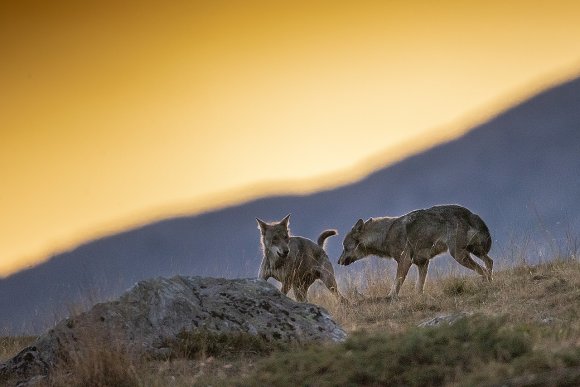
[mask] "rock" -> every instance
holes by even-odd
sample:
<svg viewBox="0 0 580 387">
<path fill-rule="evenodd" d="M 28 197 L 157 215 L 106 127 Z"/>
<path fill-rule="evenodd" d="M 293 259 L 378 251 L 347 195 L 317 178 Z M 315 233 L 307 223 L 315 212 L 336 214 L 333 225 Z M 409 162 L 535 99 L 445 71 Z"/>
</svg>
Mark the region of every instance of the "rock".
<svg viewBox="0 0 580 387">
<path fill-rule="evenodd" d="M 233 280 L 210 278 L 177 276 L 170 279 L 158 278 L 139 282 L 117 300 L 98 304 L 88 311 L 62 321 L 42 336 L 33 344 L 5 363 L 0 365 L 0 384 L 3 380 L 28 379 L 46 374 L 62 359 L 67 359 L 74 352 L 98 343 L 129 352 L 154 357 L 166 357 L 171 355 L 171 349 L 168 345 L 181 333 L 201 329 L 215 333 L 245 333 L 259 336 L 267 340 L 278 340 L 286 342 L 326 341 L 337 342 L 345 340 L 347 334 L 331 318 L 325 310 L 315 305 L 295 302 L 278 291 L 273 285 L 259 279 L 241 279 Z"/>
<path fill-rule="evenodd" d="M 471 316 L 474 313 L 468 312 L 461 312 L 457 313 L 438 316 L 422 322 L 417 326 L 422 328 L 427 327 L 435 327 L 439 326 L 443 324 L 452 325 L 458 321 L 464 318 Z"/>
</svg>

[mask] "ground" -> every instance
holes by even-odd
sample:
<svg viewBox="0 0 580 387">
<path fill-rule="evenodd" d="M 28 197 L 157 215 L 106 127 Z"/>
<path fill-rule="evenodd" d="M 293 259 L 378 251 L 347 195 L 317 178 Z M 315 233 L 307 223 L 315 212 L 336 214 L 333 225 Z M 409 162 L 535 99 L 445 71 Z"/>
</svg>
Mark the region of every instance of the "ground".
<svg viewBox="0 0 580 387">
<path fill-rule="evenodd" d="M 574 256 L 535 265 L 521 264 L 496 272 L 491 284 L 472 274 L 454 274 L 428 278 L 424 295 L 415 294 L 411 277 L 404 285 L 399 300 L 392 302 L 386 298 L 393 276 L 392 270 L 366 271 L 361 276 L 362 281 L 343 281 L 341 287 L 353 302 L 347 306 L 337 303 L 330 293 L 320 288 L 313 289 L 309 294 L 309 302 L 324 306 L 351 335 L 345 343 L 317 345 L 274 345 L 247 337 L 214 337 L 199 335 L 186 336 L 178 345 L 182 356 L 166 360 L 132 359 L 120 353 L 111 353 L 106 347 L 93 349 L 88 355 L 80 356 L 74 364 L 56 371 L 48 385 L 68 385 L 184 386 L 195 385 L 423 385 L 580 385 L 580 260 Z M 5 360 L 34 338 L 0 338 L 0 360 Z M 433 317 L 462 313 L 468 316 L 451 326 L 445 325 L 432 328 L 417 328 L 418 324 Z"/>
</svg>

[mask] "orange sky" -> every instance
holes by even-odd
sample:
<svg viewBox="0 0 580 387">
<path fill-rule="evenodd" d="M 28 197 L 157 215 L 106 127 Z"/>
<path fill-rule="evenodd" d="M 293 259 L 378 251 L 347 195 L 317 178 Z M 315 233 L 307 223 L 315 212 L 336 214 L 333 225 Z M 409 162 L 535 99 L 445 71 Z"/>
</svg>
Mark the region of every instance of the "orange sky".
<svg viewBox="0 0 580 387">
<path fill-rule="evenodd" d="M 32 264 L 50 253 L 123 228 L 173 214 L 202 210 L 272 192 L 306 192 L 350 181 L 379 166 L 463 132 L 473 124 L 549 85 L 580 73 L 580 2 L 576 1 L 215 1 L 7 1 L 0 3 L 0 277 Z"/>
</svg>

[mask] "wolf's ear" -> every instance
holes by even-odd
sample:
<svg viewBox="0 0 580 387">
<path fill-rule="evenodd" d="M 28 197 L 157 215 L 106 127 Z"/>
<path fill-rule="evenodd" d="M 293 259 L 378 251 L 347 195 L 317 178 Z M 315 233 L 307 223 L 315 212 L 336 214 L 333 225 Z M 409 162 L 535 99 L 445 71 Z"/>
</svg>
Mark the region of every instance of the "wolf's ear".
<svg viewBox="0 0 580 387">
<path fill-rule="evenodd" d="M 359 219 L 354 226 L 352 230 L 357 232 L 361 231 L 364 226 L 364 221 L 361 219 Z"/>
<path fill-rule="evenodd" d="M 287 229 L 289 222 L 290 214 L 289 214 L 283 218 L 280 223 L 280 224 L 284 225 Z"/>
<path fill-rule="evenodd" d="M 256 220 L 258 224 L 259 227 L 257 227 L 261 230 L 262 234 L 265 233 L 266 227 L 267 229 L 267 224 L 265 222 L 258 218 L 256 218 Z"/>
</svg>

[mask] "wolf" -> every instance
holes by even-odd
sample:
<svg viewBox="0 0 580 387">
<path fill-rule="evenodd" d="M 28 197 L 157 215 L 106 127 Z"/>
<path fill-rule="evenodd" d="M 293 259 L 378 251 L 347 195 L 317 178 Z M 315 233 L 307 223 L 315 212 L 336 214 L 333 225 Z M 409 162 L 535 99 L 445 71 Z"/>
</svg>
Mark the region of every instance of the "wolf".
<svg viewBox="0 0 580 387">
<path fill-rule="evenodd" d="M 416 288 L 419 293 L 423 291 L 430 259 L 446 251 L 459 263 L 465 267 L 475 271 L 488 281 L 492 281 L 493 260 L 488 256 L 492 240 L 488 227 L 480 217 L 464 207 L 457 205 L 440 205 L 425 209 L 419 209 L 398 217 L 389 217 L 371 218 L 365 222 L 360 218 L 343 240 L 343 251 L 337 263 L 345 266 L 370 255 L 394 259 L 397 263 L 396 278 L 388 296 L 392 299 L 396 299 L 412 263 L 418 266 L 418 276 Z M 470 253 L 476 256 L 484 262 L 485 269 L 472 259 Z"/>
<path fill-rule="evenodd" d="M 337 230 L 326 230 L 321 233 L 316 243 L 306 238 L 298 236 L 290 236 L 289 223 L 289 214 L 279 222 L 267 223 L 256 217 L 261 235 L 261 243 L 263 251 L 263 257 L 259 271 L 259 278 L 264 279 L 273 278 L 282 283 L 282 293 L 287 294 L 293 287 L 296 298 L 300 303 L 305 301 L 308 288 L 315 280 L 320 279 L 324 284 L 337 298 L 340 302 L 345 303 L 346 299 L 339 293 L 332 265 L 324 249 L 325 240 L 329 237 L 337 234 Z"/>
</svg>

